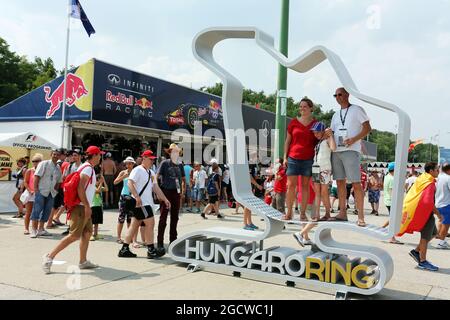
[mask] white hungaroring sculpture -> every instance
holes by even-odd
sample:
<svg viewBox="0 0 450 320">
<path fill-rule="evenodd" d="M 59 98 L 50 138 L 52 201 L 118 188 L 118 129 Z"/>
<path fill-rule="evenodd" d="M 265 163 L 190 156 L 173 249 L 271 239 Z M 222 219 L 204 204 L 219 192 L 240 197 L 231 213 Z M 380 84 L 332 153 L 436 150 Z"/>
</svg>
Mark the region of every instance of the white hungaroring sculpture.
<svg viewBox="0 0 450 320">
<path fill-rule="evenodd" d="M 274 48 L 274 41 L 272 37 L 254 27 L 217 27 L 207 29 L 199 33 L 193 40 L 193 51 L 196 58 L 223 81 L 223 89 L 222 102 L 228 161 L 234 199 L 264 219 L 266 226 L 264 231 L 252 231 L 223 227 L 215 227 L 186 234 L 172 243 L 169 248 L 170 255 L 176 261 L 189 264 L 188 271 L 204 270 L 324 292 L 335 293 L 337 297 L 345 297 L 350 292 L 366 295 L 377 294 L 393 276 L 394 264 L 390 255 L 385 251 L 374 246 L 336 242 L 332 237 L 332 229 L 359 233 L 378 240 L 388 240 L 400 230 L 405 175 L 410 132 L 410 120 L 408 115 L 395 105 L 370 97 L 359 92 L 349 73 L 339 57 L 333 52 L 322 46 L 314 47 L 291 62 Z M 283 66 L 300 73 L 306 73 L 327 59 L 343 86 L 351 95 L 371 105 L 394 112 L 398 118 L 398 136 L 396 148 L 396 172 L 394 180 L 393 199 L 389 229 L 371 225 L 360 227 L 350 222 L 319 222 L 314 237 L 315 246 L 310 250 L 300 250 L 281 246 L 269 248 L 263 248 L 263 240 L 281 234 L 285 221 L 281 220 L 282 214 L 254 196 L 251 190 L 244 136 L 235 133 L 244 128 L 241 108 L 243 87 L 239 80 L 217 64 L 213 56 L 213 49 L 219 42 L 229 39 L 254 39 L 257 45 L 268 53 Z"/>
</svg>

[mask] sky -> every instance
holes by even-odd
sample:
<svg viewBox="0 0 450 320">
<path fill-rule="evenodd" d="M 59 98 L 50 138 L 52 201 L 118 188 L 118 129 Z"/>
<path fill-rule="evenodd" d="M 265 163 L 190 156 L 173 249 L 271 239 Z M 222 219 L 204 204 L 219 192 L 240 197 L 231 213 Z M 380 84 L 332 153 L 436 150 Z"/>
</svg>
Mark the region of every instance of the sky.
<svg viewBox="0 0 450 320">
<path fill-rule="evenodd" d="M 408 113 L 412 121 L 411 140 L 421 139 L 450 148 L 450 14 L 450 0 L 374 0 L 290 0 L 289 48 L 288 57 L 294 59 L 315 45 L 324 45 L 339 55 L 362 93 L 397 105 Z M 69 64 L 76 66 L 94 58 L 196 89 L 219 82 L 218 78 L 196 61 L 192 53 L 192 40 L 197 33 L 208 27 L 225 26 L 256 27 L 271 35 L 278 48 L 280 23 L 281 0 L 127 0 L 79 0 L 97 32 L 89 38 L 78 20 L 71 21 Z M 35 57 L 51 57 L 60 71 L 64 68 L 67 21 L 67 0 L 0 0 L 0 37 L 5 38 L 12 50 L 31 59 Z M 243 83 L 244 87 L 257 91 L 275 92 L 277 84 L 277 63 L 250 40 L 228 40 L 218 45 L 214 53 L 217 60 Z M 327 110 L 338 110 L 338 105 L 332 95 L 340 83 L 327 61 L 306 74 L 288 72 L 288 95 L 297 99 L 307 96 Z M 352 99 L 353 103 L 363 106 L 369 115 L 373 128 L 397 133 L 397 118 L 394 114 Z"/>
</svg>

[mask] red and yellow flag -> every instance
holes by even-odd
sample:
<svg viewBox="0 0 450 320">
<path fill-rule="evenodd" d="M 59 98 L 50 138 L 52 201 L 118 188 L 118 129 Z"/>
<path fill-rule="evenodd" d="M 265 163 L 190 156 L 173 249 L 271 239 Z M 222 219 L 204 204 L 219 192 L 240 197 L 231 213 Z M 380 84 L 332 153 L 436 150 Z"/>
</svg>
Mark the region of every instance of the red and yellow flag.
<svg viewBox="0 0 450 320">
<path fill-rule="evenodd" d="M 433 211 L 435 203 L 435 192 L 436 188 L 435 184 L 435 180 L 433 176 L 427 173 L 424 173 L 418 177 L 416 181 L 408 192 L 404 200 L 401 227 L 398 236 L 401 236 L 405 233 L 412 233 L 416 231 L 421 231 L 425 225 Z"/>
</svg>

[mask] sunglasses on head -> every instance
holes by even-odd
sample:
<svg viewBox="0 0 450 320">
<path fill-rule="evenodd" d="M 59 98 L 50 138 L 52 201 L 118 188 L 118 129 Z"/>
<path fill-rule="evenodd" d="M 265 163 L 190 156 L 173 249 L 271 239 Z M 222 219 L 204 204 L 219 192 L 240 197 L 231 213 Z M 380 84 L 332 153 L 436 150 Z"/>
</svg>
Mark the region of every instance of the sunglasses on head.
<svg viewBox="0 0 450 320">
<path fill-rule="evenodd" d="M 335 98 L 339 96 L 340 97 L 344 95 L 341 93 L 337 93 L 339 94 L 335 94 L 333 95 Z"/>
<path fill-rule="evenodd" d="M 41 161 L 42 160 L 34 160 L 31 162 L 36 163 L 37 163 Z"/>
</svg>

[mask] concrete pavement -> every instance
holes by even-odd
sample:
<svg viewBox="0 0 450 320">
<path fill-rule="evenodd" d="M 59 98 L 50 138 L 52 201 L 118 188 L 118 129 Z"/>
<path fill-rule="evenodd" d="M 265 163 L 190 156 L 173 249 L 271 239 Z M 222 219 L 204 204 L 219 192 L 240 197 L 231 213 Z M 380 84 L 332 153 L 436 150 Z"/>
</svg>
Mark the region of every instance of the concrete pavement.
<svg viewBox="0 0 450 320">
<path fill-rule="evenodd" d="M 0 265 L 0 299 L 161 299 L 211 299 L 216 300 L 239 299 L 300 299 L 329 300 L 335 298 L 331 295 L 211 273 L 203 272 L 190 273 L 186 271 L 186 266 L 174 263 L 167 255 L 159 260 L 147 260 L 146 249 L 132 249 L 139 257 L 135 259 L 121 259 L 116 256 L 121 246 L 115 242 L 117 211 L 109 210 L 104 213 L 104 223 L 100 228 L 100 234 L 106 238 L 90 243 L 88 258 L 101 266 L 95 270 L 82 270 L 81 275 L 75 274 L 78 261 L 78 243 L 73 244 L 58 256 L 52 268 L 52 274 L 46 276 L 41 269 L 42 256 L 55 246 L 65 228 L 49 229 L 55 235 L 51 238 L 31 239 L 23 234 L 23 220 L 11 218 L 12 214 L 0 214 L 0 250 L 2 259 Z M 450 251 L 435 249 L 436 240 L 432 241 L 429 250 L 429 260 L 440 267 L 440 271 L 434 273 L 415 269 L 416 265 L 407 253 L 415 247 L 419 239 L 419 235 L 406 235 L 400 239 L 406 244 L 396 245 L 365 238 L 357 234 L 345 234 L 336 232 L 336 239 L 354 243 L 362 242 L 383 248 L 391 254 L 395 263 L 395 272 L 393 278 L 379 294 L 370 297 L 351 295 L 352 299 L 450 299 Z M 185 213 L 181 216 L 178 229 L 180 234 L 213 226 L 222 225 L 239 228 L 242 224 L 242 208 L 239 215 L 233 215 L 234 209 L 224 209 L 226 220 L 219 220 L 214 217 L 204 220 L 197 214 Z M 292 236 L 298 227 L 294 225 L 287 225 L 287 229 L 280 235 L 265 242 L 266 247 L 282 244 L 295 248 L 299 247 Z M 369 215 L 370 210 L 366 210 L 367 223 L 382 225 L 387 218 L 387 211 L 383 208 L 379 217 Z M 261 227 L 262 223 L 258 217 L 253 216 L 253 222 Z M 349 214 L 350 220 L 355 220 L 357 215 Z"/>
</svg>

